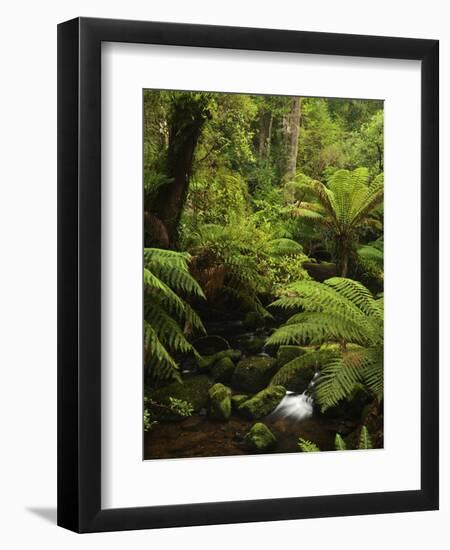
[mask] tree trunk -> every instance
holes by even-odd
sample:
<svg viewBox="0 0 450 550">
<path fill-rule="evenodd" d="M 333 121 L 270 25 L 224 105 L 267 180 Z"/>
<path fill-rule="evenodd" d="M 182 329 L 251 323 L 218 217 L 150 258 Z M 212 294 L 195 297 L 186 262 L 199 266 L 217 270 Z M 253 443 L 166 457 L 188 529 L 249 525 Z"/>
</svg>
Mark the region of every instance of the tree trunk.
<svg viewBox="0 0 450 550">
<path fill-rule="evenodd" d="M 260 159 L 267 159 L 270 154 L 271 139 L 273 120 L 273 116 L 272 112 L 264 112 L 261 116 L 260 124 L 259 143 L 258 151 Z"/>
<path fill-rule="evenodd" d="M 152 209 L 154 213 L 163 223 L 167 232 L 170 248 L 174 248 L 178 237 L 178 229 L 181 216 L 187 196 L 195 150 L 203 125 L 209 115 L 205 98 L 193 98 L 187 94 L 176 99 L 174 103 L 169 121 L 169 136 L 166 166 L 166 174 L 171 179 L 170 183 L 161 187 L 155 199 Z"/>
<path fill-rule="evenodd" d="M 297 97 L 293 97 L 291 103 L 291 110 L 287 122 L 285 130 L 287 151 L 286 167 L 284 177 L 284 181 L 291 181 L 295 176 L 297 164 L 299 130 L 301 113 L 301 98 Z"/>
</svg>

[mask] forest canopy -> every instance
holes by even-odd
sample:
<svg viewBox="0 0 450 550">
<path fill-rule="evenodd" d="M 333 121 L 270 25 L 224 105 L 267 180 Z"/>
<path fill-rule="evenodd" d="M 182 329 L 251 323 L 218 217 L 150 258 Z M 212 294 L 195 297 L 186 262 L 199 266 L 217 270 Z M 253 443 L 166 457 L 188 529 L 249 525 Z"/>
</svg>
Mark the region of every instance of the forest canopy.
<svg viewBox="0 0 450 550">
<path fill-rule="evenodd" d="M 189 398 L 178 388 L 158 402 L 154 393 L 174 384 L 188 385 L 201 375 L 209 391 L 223 381 L 232 385 L 213 394 L 230 401 L 240 385 L 232 386 L 233 376 L 223 378 L 212 375 L 214 364 L 228 358 L 229 371 L 238 372 L 240 362 L 255 357 L 277 360 L 260 392 L 280 387 L 285 391 L 291 385 L 299 390 L 299 373 L 310 372 L 315 381 L 309 395 L 322 412 L 350 403 L 357 391 L 363 391 L 368 409 L 356 428 L 372 439 L 375 446 L 382 446 L 383 312 L 383 194 L 384 184 L 383 101 L 252 95 L 221 93 L 144 90 L 143 102 L 144 120 L 143 166 L 144 178 L 144 347 L 146 391 L 145 426 L 149 431 L 169 413 L 182 420 L 203 409 L 205 405 L 195 408 L 199 396 L 194 391 Z M 218 321 L 259 329 L 258 343 L 251 349 L 240 346 L 237 328 L 232 335 L 217 326 Z M 285 348 L 301 348 L 302 353 L 283 365 L 278 357 Z M 202 342 L 215 337 L 226 341 L 225 346 L 204 346 Z M 320 448 L 316 442 L 303 438 L 303 450 Z M 209 415 L 221 415 L 213 407 L 216 397 L 209 395 Z M 377 419 L 367 428 L 368 414 Z M 346 444 L 338 432 L 339 449 Z"/>
</svg>

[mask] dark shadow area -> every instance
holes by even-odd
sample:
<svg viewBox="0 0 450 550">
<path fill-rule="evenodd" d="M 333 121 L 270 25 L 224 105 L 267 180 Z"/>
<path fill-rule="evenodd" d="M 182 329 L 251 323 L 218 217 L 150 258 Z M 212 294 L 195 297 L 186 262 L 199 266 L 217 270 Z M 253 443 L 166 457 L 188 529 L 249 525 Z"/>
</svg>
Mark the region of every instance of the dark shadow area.
<svg viewBox="0 0 450 550">
<path fill-rule="evenodd" d="M 26 510 L 31 513 L 51 523 L 56 525 L 57 521 L 57 511 L 56 507 L 27 507 Z"/>
</svg>

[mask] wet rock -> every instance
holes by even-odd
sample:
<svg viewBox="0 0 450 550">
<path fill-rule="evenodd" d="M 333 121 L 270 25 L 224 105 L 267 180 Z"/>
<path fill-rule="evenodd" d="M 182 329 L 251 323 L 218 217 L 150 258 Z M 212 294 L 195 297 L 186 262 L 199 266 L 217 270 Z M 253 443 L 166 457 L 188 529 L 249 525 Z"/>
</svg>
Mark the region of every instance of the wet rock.
<svg viewBox="0 0 450 550">
<path fill-rule="evenodd" d="M 298 366 L 294 367 L 288 364 L 287 364 L 278 371 L 274 381 L 282 383 L 286 390 L 302 394 L 309 386 L 315 375 L 315 368 L 309 365 Z"/>
<path fill-rule="evenodd" d="M 212 366 L 223 358 L 227 357 L 234 361 L 238 361 L 242 355 L 242 352 L 239 350 L 228 349 L 216 353 L 212 355 L 199 358 L 198 363 L 201 370 L 205 371 L 209 370 Z"/>
<path fill-rule="evenodd" d="M 216 383 L 209 389 L 210 407 L 210 417 L 219 420 L 228 420 L 231 415 L 231 392 L 229 388 L 220 383 Z"/>
<path fill-rule="evenodd" d="M 210 335 L 199 338 L 192 343 L 194 347 L 200 355 L 212 355 L 216 353 L 230 348 L 228 341 L 224 338 L 220 336 L 216 335 Z"/>
<path fill-rule="evenodd" d="M 236 394 L 231 396 L 231 398 L 232 410 L 237 411 L 240 405 L 249 399 L 249 395 L 240 394 Z"/>
<path fill-rule="evenodd" d="M 245 401 L 238 406 L 238 412 L 243 416 L 250 419 L 258 419 L 268 415 L 276 408 L 286 394 L 286 389 L 282 386 L 271 386 L 258 393 L 247 401 Z"/>
<path fill-rule="evenodd" d="M 261 453 L 266 452 L 274 448 L 276 444 L 276 438 L 274 435 L 266 425 L 262 423 L 256 423 L 246 435 L 245 438 L 245 442 L 250 451 L 255 451 Z"/>
<path fill-rule="evenodd" d="M 241 348 L 244 353 L 248 354 L 255 354 L 259 352 L 263 349 L 266 339 L 262 337 L 258 336 L 251 336 L 253 337 L 239 339 L 238 344 Z"/>
<path fill-rule="evenodd" d="M 213 379 L 217 382 L 222 382 L 226 383 L 230 382 L 232 376 L 235 369 L 235 365 L 233 361 L 230 357 L 224 357 L 212 365 L 210 372 Z"/>
<path fill-rule="evenodd" d="M 301 356 L 305 354 L 306 350 L 300 346 L 290 345 L 282 345 L 278 348 L 277 357 L 277 366 L 281 367 L 296 358 Z"/>
<path fill-rule="evenodd" d="M 264 317 L 261 313 L 253 311 L 246 313 L 244 320 L 244 326 L 248 329 L 254 329 L 264 327 L 265 323 Z"/>
<path fill-rule="evenodd" d="M 242 392 L 255 393 L 265 388 L 268 384 L 276 369 L 276 360 L 270 357 L 252 356 L 238 362 L 231 380 L 232 387 Z"/>
</svg>

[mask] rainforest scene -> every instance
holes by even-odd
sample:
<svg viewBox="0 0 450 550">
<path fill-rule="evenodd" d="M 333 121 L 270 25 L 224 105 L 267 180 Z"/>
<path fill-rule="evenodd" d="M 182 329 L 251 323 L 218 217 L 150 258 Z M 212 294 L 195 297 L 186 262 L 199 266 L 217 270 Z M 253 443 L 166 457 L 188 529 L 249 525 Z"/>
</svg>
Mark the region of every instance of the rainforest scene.
<svg viewBox="0 0 450 550">
<path fill-rule="evenodd" d="M 144 349 L 143 450 L 145 460 L 155 459 L 354 450 L 383 448 L 383 311 L 383 203 L 384 117 L 382 100 L 277 96 L 203 92 L 143 90 Z"/>
</svg>

